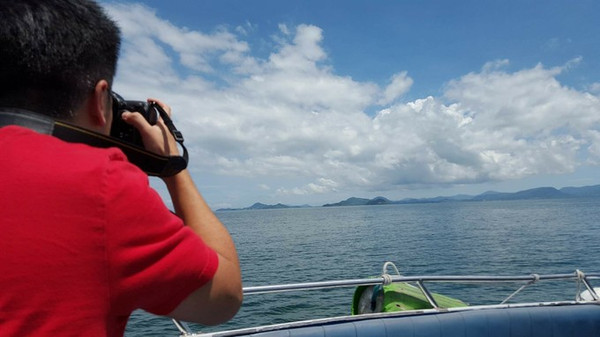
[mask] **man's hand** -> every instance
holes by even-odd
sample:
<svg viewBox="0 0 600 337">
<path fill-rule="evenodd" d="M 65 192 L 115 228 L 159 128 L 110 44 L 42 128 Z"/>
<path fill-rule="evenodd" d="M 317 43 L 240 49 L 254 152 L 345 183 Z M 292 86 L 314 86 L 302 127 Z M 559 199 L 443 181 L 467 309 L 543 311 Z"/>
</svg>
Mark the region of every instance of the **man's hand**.
<svg viewBox="0 0 600 337">
<path fill-rule="evenodd" d="M 154 125 L 150 125 L 146 119 L 138 112 L 124 112 L 121 116 L 125 122 L 135 127 L 140 132 L 145 149 L 154 153 L 165 156 L 174 156 L 179 155 L 179 152 L 176 141 L 164 123 L 163 119 L 159 117 L 157 123 Z M 147 102 L 154 102 L 162 107 L 171 118 L 171 107 L 156 99 L 150 98 Z"/>
</svg>

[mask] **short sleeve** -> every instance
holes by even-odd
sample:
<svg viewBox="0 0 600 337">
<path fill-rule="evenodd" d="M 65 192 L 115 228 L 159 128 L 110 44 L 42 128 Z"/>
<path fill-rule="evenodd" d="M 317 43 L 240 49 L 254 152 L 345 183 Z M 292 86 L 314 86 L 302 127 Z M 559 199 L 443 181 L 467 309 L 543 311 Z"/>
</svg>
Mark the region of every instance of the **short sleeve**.
<svg viewBox="0 0 600 337">
<path fill-rule="evenodd" d="M 127 314 L 136 309 L 140 308 L 155 314 L 164 315 L 173 311 L 182 300 L 213 278 L 218 265 L 218 255 L 203 242 L 201 238 L 184 225 L 181 219 L 169 211 L 156 191 L 149 186 L 148 177 L 136 167 L 125 161 L 113 160 L 107 170 L 105 191 L 106 199 L 106 241 L 111 303 L 117 313 Z"/>
</svg>

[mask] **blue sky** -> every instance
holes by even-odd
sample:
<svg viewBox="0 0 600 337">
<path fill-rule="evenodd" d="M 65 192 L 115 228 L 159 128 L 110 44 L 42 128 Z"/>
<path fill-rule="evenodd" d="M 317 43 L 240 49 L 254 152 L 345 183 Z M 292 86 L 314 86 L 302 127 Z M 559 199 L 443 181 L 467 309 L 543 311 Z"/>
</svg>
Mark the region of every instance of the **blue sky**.
<svg viewBox="0 0 600 337">
<path fill-rule="evenodd" d="M 253 202 L 320 205 L 354 196 L 371 198 L 380 195 L 393 199 L 483 192 L 487 190 L 512 191 L 541 186 L 577 186 L 598 184 L 600 155 L 600 23 L 595 16 L 600 12 L 600 3 L 591 1 L 193 1 L 102 2 L 121 27 L 124 38 L 115 89 L 128 99 L 161 98 L 174 108 L 176 125 L 183 131 L 192 156 L 190 168 L 202 193 L 213 208 L 250 206 Z M 162 195 L 167 195 L 160 183 L 153 183 Z"/>
</svg>

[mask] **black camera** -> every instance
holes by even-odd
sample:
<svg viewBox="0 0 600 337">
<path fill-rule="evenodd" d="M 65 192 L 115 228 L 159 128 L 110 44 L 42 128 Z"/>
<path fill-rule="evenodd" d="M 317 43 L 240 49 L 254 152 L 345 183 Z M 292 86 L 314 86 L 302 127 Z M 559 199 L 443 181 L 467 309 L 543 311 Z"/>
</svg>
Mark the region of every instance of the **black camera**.
<svg viewBox="0 0 600 337">
<path fill-rule="evenodd" d="M 187 167 L 188 161 L 188 152 L 184 144 L 184 139 L 182 134 L 175 126 L 169 115 L 158 103 L 154 102 L 124 100 L 121 96 L 114 92 L 111 92 L 113 101 L 112 108 L 113 118 L 109 140 L 109 146 L 117 146 L 126 154 L 129 160 L 150 175 L 157 176 L 171 176 L 176 174 Z M 141 114 L 151 125 L 155 125 L 160 118 L 170 133 L 183 151 L 183 156 L 173 155 L 164 156 L 151 153 L 145 150 L 141 135 L 135 127 L 128 124 L 122 120 L 122 115 L 124 111 L 137 112 Z M 127 146 L 128 143 L 135 146 Z M 106 145 L 106 141 L 102 144 Z M 96 145 L 102 147 L 102 145 Z"/>
<path fill-rule="evenodd" d="M 151 125 L 155 125 L 158 119 L 159 112 L 156 109 L 154 105 L 144 101 L 138 101 L 124 100 L 121 96 L 114 92 L 112 92 L 112 96 L 113 102 L 112 106 L 113 118 L 110 135 L 123 141 L 142 147 L 144 147 L 140 133 L 134 126 L 128 124 L 122 120 L 121 116 L 124 111 L 139 112 Z"/>
</svg>

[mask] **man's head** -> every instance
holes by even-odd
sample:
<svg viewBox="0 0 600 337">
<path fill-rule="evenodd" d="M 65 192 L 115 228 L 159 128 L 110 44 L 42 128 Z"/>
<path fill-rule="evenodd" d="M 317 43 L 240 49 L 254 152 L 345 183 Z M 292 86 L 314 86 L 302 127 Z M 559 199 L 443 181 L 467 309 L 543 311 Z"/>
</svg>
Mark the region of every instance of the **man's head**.
<svg viewBox="0 0 600 337">
<path fill-rule="evenodd" d="M 58 119 L 71 120 L 77 118 L 76 113 L 95 91 L 106 90 L 110 93 L 110 87 L 115 73 L 120 43 L 120 33 L 115 23 L 107 16 L 99 5 L 90 0 L 0 0 L 0 107 L 14 107 L 30 110 L 48 115 Z M 100 90 L 97 86 L 102 81 L 103 86 Z M 108 94 L 106 100 L 110 99 Z"/>
</svg>

